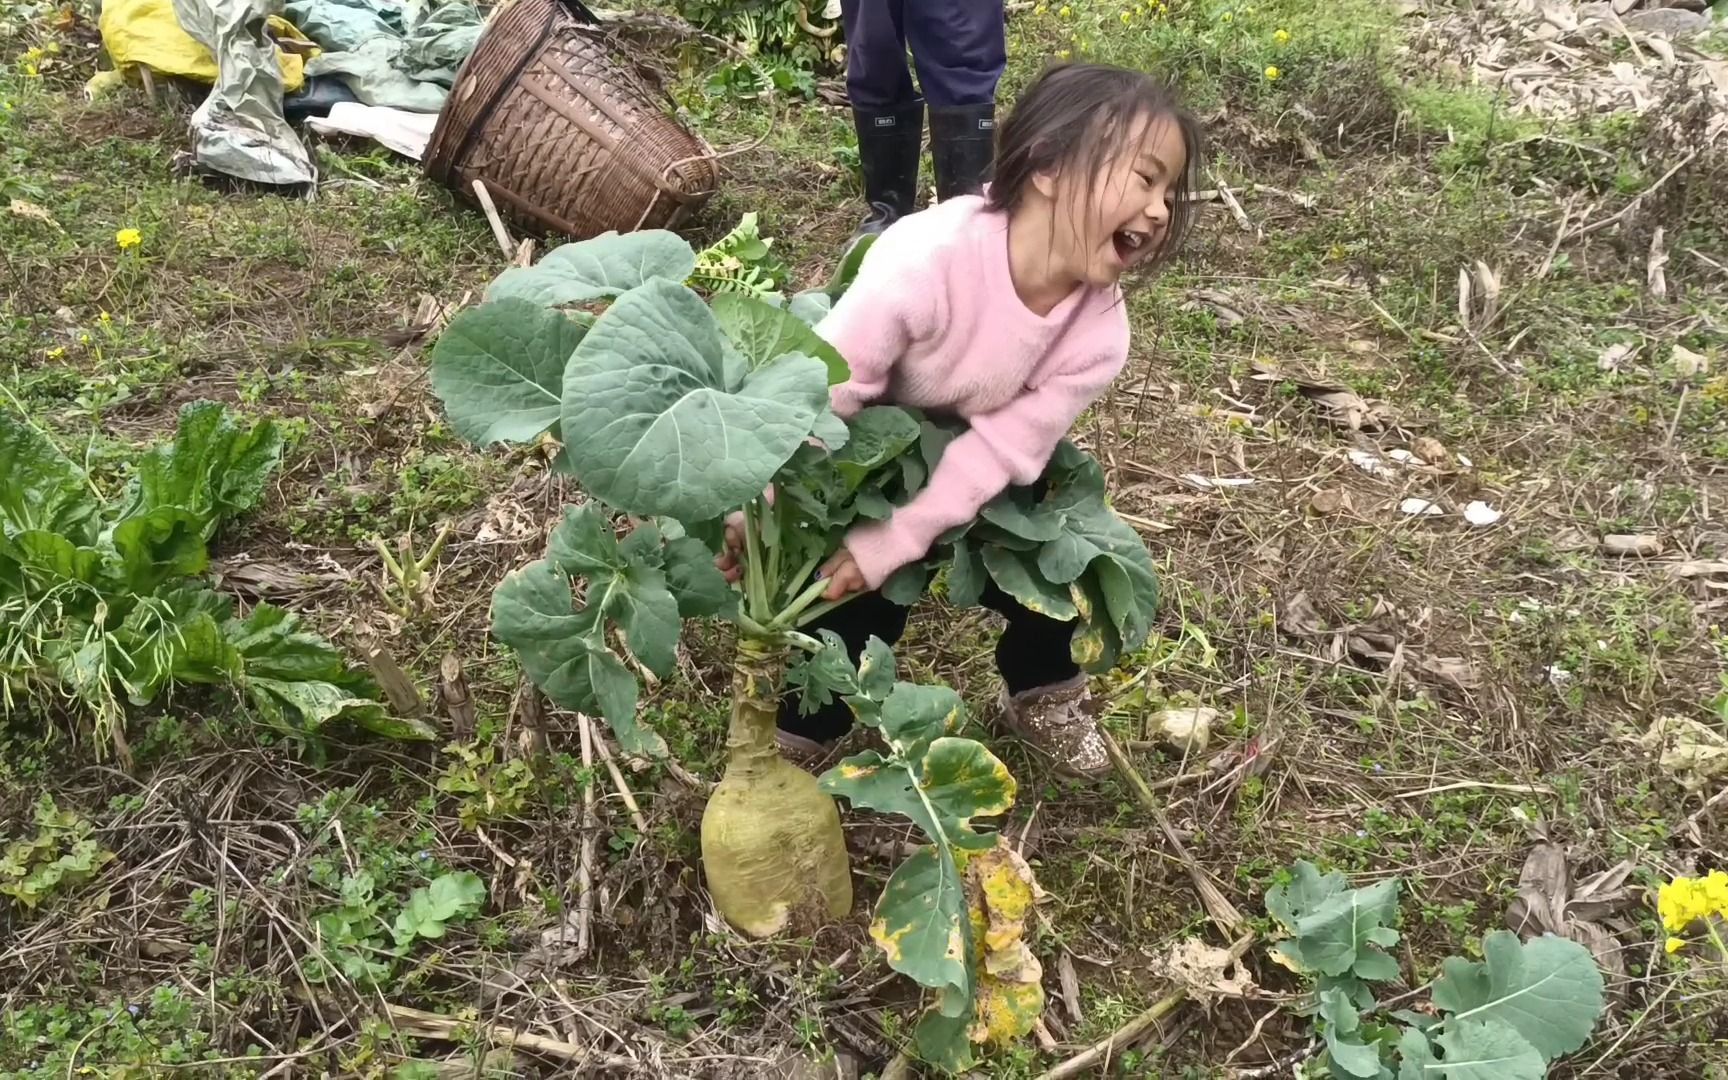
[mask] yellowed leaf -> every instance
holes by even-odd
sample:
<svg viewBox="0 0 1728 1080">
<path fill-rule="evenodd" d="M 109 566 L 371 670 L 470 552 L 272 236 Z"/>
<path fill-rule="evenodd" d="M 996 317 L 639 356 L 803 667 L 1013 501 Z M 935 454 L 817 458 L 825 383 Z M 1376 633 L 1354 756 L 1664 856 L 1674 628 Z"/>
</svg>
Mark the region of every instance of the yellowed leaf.
<svg viewBox="0 0 1728 1080">
<path fill-rule="evenodd" d="M 1243 996 L 1255 989 L 1255 983 L 1246 968 L 1225 949 L 1212 946 L 1196 937 L 1178 943 L 1160 960 L 1159 967 L 1165 976 L 1182 985 L 1193 996 L 1203 1002 L 1222 996 Z M 1280 959 L 1276 950 L 1273 958 Z"/>
<path fill-rule="evenodd" d="M 54 218 L 49 210 L 35 203 L 19 198 L 10 199 L 9 211 L 12 216 L 44 223 L 56 229 L 60 228 L 59 224 Z"/>
<path fill-rule="evenodd" d="M 967 899 L 978 948 L 975 975 L 974 1017 L 967 1036 L 973 1042 L 1001 1045 L 1026 1036 L 1033 1028 L 1044 1009 L 1041 965 L 1025 941 L 1025 923 L 1041 893 L 1028 862 L 999 836 L 995 848 L 967 855 L 965 866 Z"/>
</svg>

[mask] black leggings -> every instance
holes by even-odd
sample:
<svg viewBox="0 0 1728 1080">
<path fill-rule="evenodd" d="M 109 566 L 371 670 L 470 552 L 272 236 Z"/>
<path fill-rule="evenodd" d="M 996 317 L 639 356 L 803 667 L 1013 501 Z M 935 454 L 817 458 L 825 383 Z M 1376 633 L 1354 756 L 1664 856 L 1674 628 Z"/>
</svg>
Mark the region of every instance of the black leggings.
<svg viewBox="0 0 1728 1080">
<path fill-rule="evenodd" d="M 1075 623 L 1052 618 L 1025 608 L 988 579 L 980 600 L 981 605 L 1004 616 L 1009 624 L 999 638 L 995 652 L 997 668 L 1010 694 L 1072 680 L 1081 671 L 1071 658 L 1070 643 Z M 891 602 L 878 592 L 860 595 L 804 628 L 811 633 L 826 628 L 843 639 L 855 664 L 872 635 L 893 647 L 904 633 L 910 609 Z M 850 708 L 839 699 L 809 715 L 800 715 L 796 691 L 781 700 L 778 725 L 784 731 L 825 743 L 845 735 L 854 724 Z"/>
</svg>

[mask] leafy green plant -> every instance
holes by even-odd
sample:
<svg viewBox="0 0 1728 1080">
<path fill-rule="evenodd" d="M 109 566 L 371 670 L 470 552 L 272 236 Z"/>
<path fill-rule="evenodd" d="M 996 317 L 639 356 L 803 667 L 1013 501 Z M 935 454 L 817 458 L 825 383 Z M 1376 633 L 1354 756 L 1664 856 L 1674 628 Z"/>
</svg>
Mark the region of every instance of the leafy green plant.
<svg viewBox="0 0 1728 1080">
<path fill-rule="evenodd" d="M 62 1080 L 69 1075 L 101 1076 L 106 1080 L 138 1080 L 194 1071 L 198 1076 L 225 1080 L 255 1077 L 265 1068 L 262 1048 L 253 1046 L 238 1056 L 212 1039 L 212 1024 L 199 994 L 164 984 L 109 991 L 102 1000 L 13 1002 L 0 1010 L 0 1027 L 8 1036 L 0 1042 L 0 1074 L 15 1080 Z M 245 1060 L 257 1055 L 259 1062 Z"/>
<path fill-rule="evenodd" d="M 813 5 L 810 0 L 677 0 L 677 12 L 695 26 L 727 42 L 744 55 L 742 60 L 725 65 L 709 84 L 715 89 L 754 96 L 767 91 L 813 93 L 814 72 L 834 67 L 841 57 L 838 9 L 836 5 Z"/>
<path fill-rule="evenodd" d="M 751 212 L 743 215 L 738 225 L 714 244 L 697 254 L 695 267 L 688 282 L 693 288 L 710 293 L 740 293 L 765 300 L 778 300 L 787 274 L 786 267 L 773 252 L 772 239 L 761 237 L 757 213 Z"/>
<path fill-rule="evenodd" d="M 45 710 L 65 699 L 88 719 L 100 750 L 111 744 L 124 756 L 126 707 L 149 705 L 177 684 L 221 684 L 241 690 L 265 719 L 303 738 L 338 718 L 393 737 L 429 737 L 422 725 L 388 718 L 369 679 L 350 670 L 341 655 L 324 640 L 300 628 L 297 616 L 263 603 L 243 617 L 203 582 L 210 540 L 222 522 L 255 506 L 282 453 L 282 436 L 270 421 L 242 426 L 217 403 L 194 403 L 182 409 L 175 438 L 138 458 L 128 487 L 118 499 L 105 499 L 91 478 L 29 421 L 0 412 L 0 470 L 8 479 L 0 495 L 0 699 L 7 711 L 29 705 Z"/>
<path fill-rule="evenodd" d="M 1322 874 L 1311 863 L 1295 863 L 1290 881 L 1268 890 L 1266 906 L 1286 936 L 1272 948 L 1278 962 L 1315 980 L 1314 1011 L 1326 1048 L 1319 1060 L 1332 1077 L 1368 1080 L 1434 1076 L 1442 1080 L 1534 1080 L 1546 1076 L 1550 1062 L 1583 1046 L 1604 1009 L 1603 979 L 1588 948 L 1549 934 L 1526 942 L 1510 931 L 1496 931 L 1482 939 L 1482 962 L 1448 957 L 1432 987 L 1432 1013 L 1401 1010 L 1381 1019 L 1371 984 L 1398 978 L 1398 963 L 1384 950 L 1398 944 L 1398 881 L 1392 878 L 1361 889 L 1349 889 L 1341 873 Z"/>
<path fill-rule="evenodd" d="M 457 433 L 478 443 L 558 441 L 557 466 L 580 480 L 591 501 L 564 511 L 543 557 L 508 576 L 492 598 L 492 628 L 543 692 L 564 707 L 603 715 L 629 754 L 665 754 L 661 737 L 639 721 L 635 665 L 660 678 L 671 676 L 682 620 L 717 616 L 736 627 L 728 764 L 703 817 L 702 858 L 716 907 L 734 926 L 757 937 L 842 916 L 852 907 L 851 881 L 836 806 L 811 776 L 780 758 L 774 743 L 778 702 L 788 684 L 816 703 L 840 697 L 885 735 L 890 755 L 858 760 L 828 780 L 831 792 L 913 818 L 932 844 L 894 876 L 877 912 L 890 962 L 937 993 L 937 1012 L 957 1032 L 972 1033 L 974 937 L 961 886 L 962 854 L 990 842 L 971 833 L 970 818 L 1002 813 L 1012 800 L 1012 779 L 988 750 L 958 735 L 959 701 L 950 689 L 894 685 L 884 649 L 856 672 L 837 641 L 801 629 L 833 606 L 815 572 L 857 521 L 885 518 L 922 489 L 956 430 L 897 407 L 868 407 L 844 422 L 829 408 L 829 387 L 848 375 L 844 359 L 811 328 L 852 280 L 867 248 L 850 249 L 831 283 L 779 302 L 723 291 L 709 303 L 687 286 L 697 261 L 689 245 L 670 232 L 645 232 L 560 246 L 533 267 L 508 269 L 487 290 L 486 302 L 454 319 L 433 349 L 432 382 Z M 957 529 L 924 561 L 895 576 L 887 591 L 905 603 L 917 598 L 938 566 L 949 566 L 950 595 L 976 598 L 988 578 L 1038 609 L 1078 620 L 1072 651 L 1084 665 L 1100 671 L 1146 636 L 1157 597 L 1157 579 L 1139 538 L 1108 509 L 1098 464 L 1065 444 L 1037 491 L 1005 491 L 971 530 Z M 729 515 L 742 521 L 745 573 L 734 587 L 713 566 Z M 926 925 L 916 936 L 894 928 L 922 907 Z M 609 510 L 636 519 L 622 537 Z"/>
<path fill-rule="evenodd" d="M 472 872 L 447 873 L 416 889 L 396 908 L 393 921 L 388 920 L 387 897 L 378 895 L 374 876 L 363 870 L 342 879 L 339 906 L 319 914 L 312 923 L 319 951 L 307 960 L 308 977 L 317 982 L 327 982 L 339 977 L 362 987 L 381 987 L 394 975 L 396 962 L 407 955 L 418 941 L 443 939 L 449 923 L 470 919 L 482 909 L 486 893 L 484 882 Z"/>
<path fill-rule="evenodd" d="M 536 781 L 533 766 L 526 760 L 516 757 L 499 764 L 495 745 L 488 743 L 463 744 L 453 743 L 444 750 L 454 758 L 435 783 L 439 791 L 459 797 L 458 818 L 463 826 L 471 830 L 484 823 L 521 813 L 535 788 Z"/>
<path fill-rule="evenodd" d="M 393 554 L 383 539 L 373 538 L 372 545 L 382 564 L 381 580 L 378 586 L 379 596 L 394 613 L 405 619 L 415 618 L 430 608 L 434 580 L 429 571 L 436 564 L 451 533 L 450 525 L 441 529 L 428 550 L 422 555 L 416 555 L 411 534 L 405 534 L 398 540 L 398 554 Z"/>
<path fill-rule="evenodd" d="M 1033 888 L 1029 868 L 989 887 L 966 875 L 1012 855 L 997 835 L 976 833 L 970 820 L 1004 814 L 1013 803 L 1017 785 L 1005 765 L 977 741 L 956 737 L 964 722 L 964 704 L 952 688 L 896 682 L 893 657 L 882 641 L 872 638 L 856 671 L 852 671 L 842 641 L 828 633 L 817 659 L 807 666 L 807 687 L 819 684 L 828 692 L 842 691 L 861 722 L 880 732 L 889 752 L 866 751 L 847 759 L 820 777 L 822 790 L 846 797 L 853 805 L 901 815 L 916 823 L 929 841 L 894 870 L 877 905 L 870 932 L 894 968 L 936 993 L 936 1002 L 915 1030 L 915 1041 L 922 1057 L 956 1072 L 971 1067 L 973 1042 L 1002 1041 L 1025 1035 L 1041 1013 L 1043 1000 L 1035 963 L 1020 937 Z M 1003 902 L 1017 881 L 1026 888 L 1023 900 Z M 1010 906 L 1017 909 L 1000 920 L 991 916 Z"/>
<path fill-rule="evenodd" d="M 27 910 L 32 910 L 61 890 L 81 884 L 91 879 L 114 855 L 93 839 L 91 823 L 74 812 L 60 810 L 51 796 L 44 792 L 37 802 L 34 813 L 35 834 L 8 844 L 0 855 L 0 894 L 8 897 Z"/>
</svg>

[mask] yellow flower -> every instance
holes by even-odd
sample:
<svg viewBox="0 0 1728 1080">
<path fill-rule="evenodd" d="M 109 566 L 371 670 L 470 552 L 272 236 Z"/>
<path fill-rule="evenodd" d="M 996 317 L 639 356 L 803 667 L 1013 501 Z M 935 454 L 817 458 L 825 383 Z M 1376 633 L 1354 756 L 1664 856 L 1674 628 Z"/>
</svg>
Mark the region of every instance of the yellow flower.
<svg viewBox="0 0 1728 1080">
<path fill-rule="evenodd" d="M 1058 59 L 1065 61 L 1069 60 L 1071 57 L 1071 50 L 1064 49 L 1058 51 L 1056 55 Z"/>
<path fill-rule="evenodd" d="M 1265 78 L 1270 81 L 1276 81 L 1282 74 L 1279 68 L 1275 66 L 1268 66 L 1264 72 Z"/>
<path fill-rule="evenodd" d="M 1672 934 L 1682 932 L 1693 923 L 1714 916 L 1728 919 L 1728 871 L 1716 870 L 1702 878 L 1678 877 L 1660 887 L 1658 894 L 1658 912 L 1665 929 Z"/>
<path fill-rule="evenodd" d="M 140 231 L 134 228 L 125 228 L 117 231 L 115 235 L 115 240 L 118 247 L 123 251 L 139 247 L 143 241 Z"/>
<path fill-rule="evenodd" d="M 58 346 L 45 351 L 45 357 L 52 360 L 62 359 L 65 356 L 66 350 L 64 346 Z"/>
<path fill-rule="evenodd" d="M 98 318 L 99 323 L 105 327 L 111 325 L 112 321 L 111 315 L 105 311 L 101 311 Z"/>
<path fill-rule="evenodd" d="M 1672 954 L 1678 951 L 1687 944 L 1683 938 L 1675 937 L 1667 937 L 1665 944 L 1665 950 L 1667 954 Z"/>
<path fill-rule="evenodd" d="M 1221 21 L 1228 23 L 1233 22 L 1233 13 L 1229 11 L 1224 11 L 1221 16 Z"/>
<path fill-rule="evenodd" d="M 1728 871 L 1717 870 L 1710 873 L 1703 881 L 1704 892 L 1709 905 L 1716 914 L 1728 919 Z"/>
<path fill-rule="evenodd" d="M 1068 5 L 1063 5 L 1058 12 L 1059 17 L 1066 20 L 1072 16 L 1072 8 Z"/>
<path fill-rule="evenodd" d="M 1276 44 L 1281 46 L 1287 44 L 1290 39 L 1290 35 L 1288 31 L 1284 29 L 1276 29 L 1273 35 L 1273 39 Z"/>
<path fill-rule="evenodd" d="M 27 77 L 39 77 L 39 71 L 37 67 L 34 63 L 26 62 L 22 66 L 23 74 Z"/>
<path fill-rule="evenodd" d="M 1047 14 L 1049 10 L 1047 3 L 1038 3 L 1034 9 L 1034 14 L 1041 16 Z"/>
<path fill-rule="evenodd" d="M 1123 11 L 1120 15 L 1121 22 L 1126 26 L 1132 23 L 1132 13 L 1128 11 Z"/>
</svg>

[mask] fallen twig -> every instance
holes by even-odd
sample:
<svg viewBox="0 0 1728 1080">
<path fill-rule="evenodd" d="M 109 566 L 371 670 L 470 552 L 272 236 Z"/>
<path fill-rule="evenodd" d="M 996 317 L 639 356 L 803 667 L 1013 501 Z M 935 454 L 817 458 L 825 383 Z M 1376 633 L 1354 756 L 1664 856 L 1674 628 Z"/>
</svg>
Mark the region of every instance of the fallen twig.
<svg viewBox="0 0 1728 1080">
<path fill-rule="evenodd" d="M 1186 869 L 1203 905 L 1212 921 L 1228 937 L 1240 932 L 1245 919 L 1187 850 L 1154 795 L 1150 787 L 1112 735 L 1101 727 L 1099 731 L 1114 766 L 1119 774 L 1126 780 L 1137 799 L 1152 816 L 1174 853 Z"/>
<path fill-rule="evenodd" d="M 1574 194 L 1568 198 L 1562 210 L 1560 222 L 1555 231 L 1554 239 L 1545 256 L 1533 275 L 1534 279 L 1545 278 L 1551 271 L 1560 246 L 1567 237 L 1567 226 L 1570 222 L 1573 208 L 1578 196 Z M 1518 295 L 1513 298 L 1513 303 L 1522 296 L 1524 289 L 1521 289 Z"/>
<path fill-rule="evenodd" d="M 1663 446 L 1672 446 L 1678 429 L 1690 388 L 1690 383 L 1682 386 L 1681 390 L 1673 417 L 1668 427 Z"/>
<path fill-rule="evenodd" d="M 624 802 L 640 835 L 646 835 L 648 830 L 645 818 L 635 798 L 615 760 L 608 744 L 602 735 L 594 733 L 592 737 L 594 745 L 611 778 L 615 788 Z M 592 722 L 585 714 L 579 714 L 585 737 L 589 733 Z"/>
<path fill-rule="evenodd" d="M 1408 799 L 1461 790 L 1485 790 L 1500 791 L 1518 794 L 1539 794 L 1550 795 L 1554 793 L 1552 789 L 1541 785 L 1510 784 L 1476 781 L 1461 781 L 1413 791 L 1401 792 L 1392 797 L 1399 799 Z"/>
<path fill-rule="evenodd" d="M 475 178 L 472 185 L 476 197 L 488 221 L 505 260 L 513 262 L 518 252 L 517 246 L 504 224 L 485 184 L 481 178 Z"/>
<path fill-rule="evenodd" d="M 437 1014 L 385 1002 L 386 1015 L 399 1033 L 410 1037 L 460 1043 L 475 1035 L 500 1048 L 538 1054 L 592 1067 L 633 1068 L 639 1063 L 628 1057 L 594 1050 L 564 1041 L 541 1036 L 500 1025 L 458 1020 Z"/>
<path fill-rule="evenodd" d="M 476 836 L 501 863 L 511 868 L 517 867 L 518 860 L 506 852 L 493 841 L 486 833 L 483 827 L 476 826 L 475 830 Z"/>
<path fill-rule="evenodd" d="M 1294 1075 L 1301 1064 L 1316 1056 L 1324 1048 L 1324 1044 L 1316 1040 L 1308 1045 L 1284 1055 L 1265 1065 L 1233 1073 L 1235 1080 L 1255 1080 L 1288 1074 Z"/>
<path fill-rule="evenodd" d="M 1567 234 L 1564 239 L 1571 240 L 1578 239 L 1614 225 L 1625 218 L 1647 198 L 1661 188 L 1676 174 L 1696 159 L 1700 151 L 1696 148 L 1686 154 L 1682 159 L 1648 187 L 1633 198 L 1627 205 L 1608 217 L 1581 227 Z"/>
<path fill-rule="evenodd" d="M 1712 795 L 1699 809 L 1689 816 L 1688 823 L 1694 830 L 1700 826 L 1705 818 L 1719 805 L 1728 801 L 1728 786 L 1724 786 L 1721 790 Z"/>
<path fill-rule="evenodd" d="M 583 789 L 583 808 L 582 833 L 577 880 L 577 915 L 576 938 L 573 960 L 579 960 L 587 955 L 591 945 L 591 929 L 594 900 L 593 872 L 599 827 L 596 811 L 596 782 L 592 772 L 594 755 L 594 739 L 589 720 L 584 714 L 578 714 L 581 758 L 588 777 Z"/>
<path fill-rule="evenodd" d="M 1093 1069 L 1104 1064 L 1120 1048 L 1134 1043 L 1160 1020 L 1172 1012 L 1188 998 L 1187 989 L 1176 989 L 1113 1033 L 1081 1053 L 1065 1061 L 1040 1075 L 1036 1080 L 1056 1080 L 1089 1074 Z M 1231 960 L 1239 960 L 1249 950 L 1255 939 L 1254 934 L 1245 934 L 1235 940 L 1228 950 Z"/>
<path fill-rule="evenodd" d="M 1252 187 L 1255 192 L 1275 195 L 1284 198 L 1304 210 L 1313 210 L 1317 204 L 1316 199 L 1312 196 L 1269 185 L 1256 183 Z"/>
<path fill-rule="evenodd" d="M 1206 771 L 1181 773 L 1158 781 L 1146 783 L 1148 790 L 1154 792 L 1170 790 L 1188 783 L 1213 778 L 1219 774 L 1208 770 Z M 1126 743 L 1128 750 L 1144 751 L 1164 748 L 1165 744 L 1152 741 L 1143 741 L 1137 740 Z"/>
<path fill-rule="evenodd" d="M 680 783 L 694 791 L 706 793 L 712 789 L 713 783 L 690 772 L 669 755 L 661 763 L 670 775 Z"/>
<path fill-rule="evenodd" d="M 1227 1068 L 1240 1055 L 1256 1042 L 1260 1040 L 1265 1026 L 1272 1018 L 1281 1014 L 1282 1006 L 1274 1005 L 1271 1009 L 1267 1010 L 1254 1025 L 1249 1035 L 1234 1049 L 1225 1058 L 1223 1064 Z"/>
<path fill-rule="evenodd" d="M 1080 1000 L 1080 990 L 1078 977 L 1070 954 L 1065 951 L 1059 956 L 1058 967 L 1059 983 L 1061 988 L 1063 1003 L 1070 1019 L 1077 1024 L 1083 1022 L 1084 1016 Z"/>
<path fill-rule="evenodd" d="M 1245 231 L 1251 232 L 1255 231 L 1252 222 L 1234 194 L 1222 180 L 1213 175 L 1212 179 L 1219 197 L 1225 204 L 1241 228 Z"/>
</svg>

